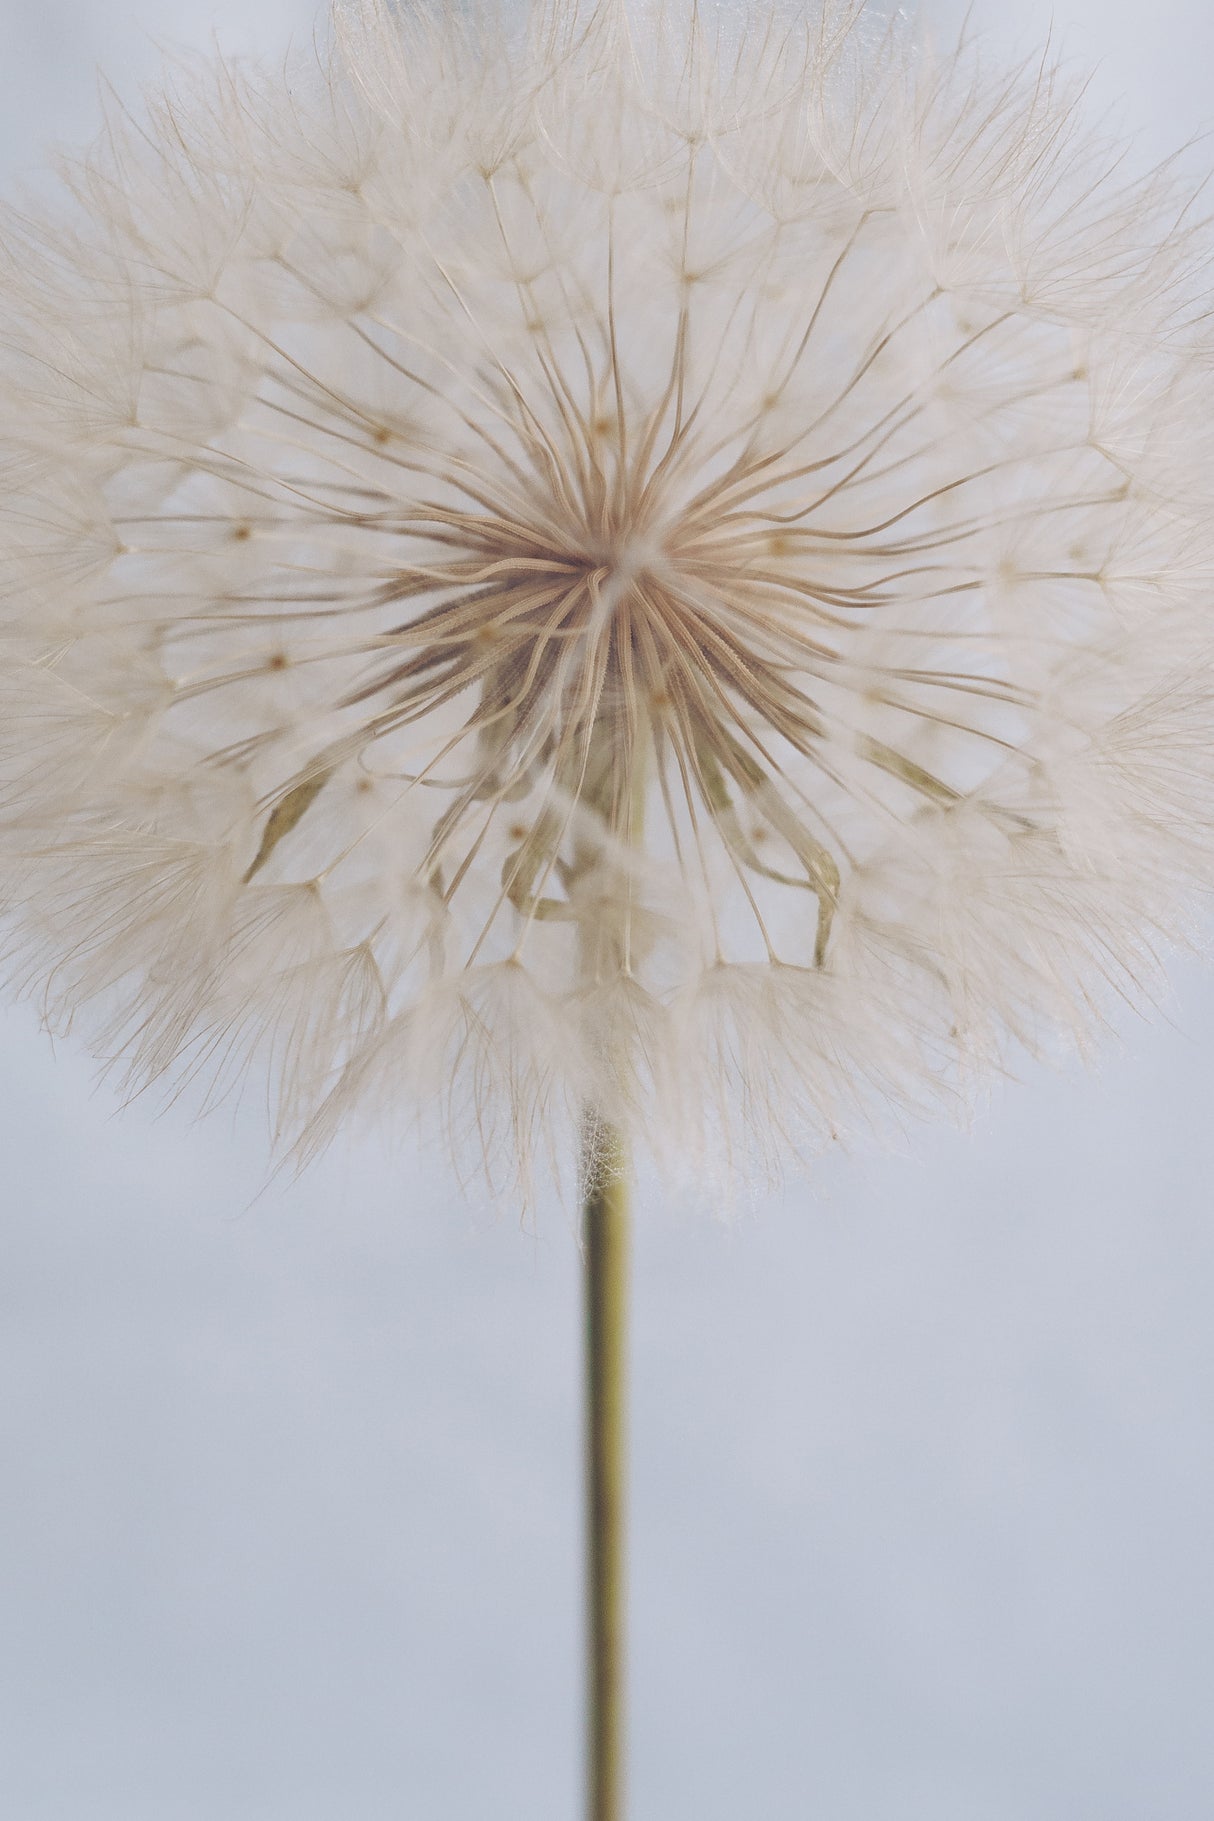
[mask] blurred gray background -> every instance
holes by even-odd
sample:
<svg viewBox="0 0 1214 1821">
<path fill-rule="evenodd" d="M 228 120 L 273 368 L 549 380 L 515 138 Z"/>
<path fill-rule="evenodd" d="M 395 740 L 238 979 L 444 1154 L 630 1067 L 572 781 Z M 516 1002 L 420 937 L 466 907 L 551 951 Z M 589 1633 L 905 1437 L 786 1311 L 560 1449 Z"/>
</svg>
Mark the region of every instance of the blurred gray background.
<svg viewBox="0 0 1214 1821">
<path fill-rule="evenodd" d="M 634 1342 L 633 1821 L 1203 1821 L 1214 1813 L 1214 1208 L 1214 975 L 1188 962 L 1160 1021 L 1130 1024 L 1095 1074 L 1011 1083 L 973 1133 L 916 1132 L 905 1156 L 838 1159 L 731 1227 L 668 1213 L 650 1193 L 638 1220 Z M 358 1147 L 259 1197 L 267 1159 L 258 1119 L 121 1111 L 80 1053 L 50 1046 L 27 1009 L 0 1017 L 0 1813 L 17 1821 L 572 1821 L 579 1801 L 579 1266 L 568 1213 L 543 1207 L 534 1233 L 466 1209 L 438 1162 Z M 46 141 L 88 138 L 97 120 L 96 62 L 129 94 L 158 61 L 154 39 L 268 51 L 312 29 L 307 0 L 3 0 L 0 159 L 6 182 L 39 164 Z M 1196 0 L 1136 5 L 1057 0 L 1054 41 L 1097 71 L 1093 96 L 1160 153 L 1211 124 L 1214 27 Z M 1026 50 L 1050 30 L 1051 8 L 1021 1 L 1012 24 L 980 0 L 977 23 Z M 960 9 L 931 4 L 943 30 Z"/>
</svg>

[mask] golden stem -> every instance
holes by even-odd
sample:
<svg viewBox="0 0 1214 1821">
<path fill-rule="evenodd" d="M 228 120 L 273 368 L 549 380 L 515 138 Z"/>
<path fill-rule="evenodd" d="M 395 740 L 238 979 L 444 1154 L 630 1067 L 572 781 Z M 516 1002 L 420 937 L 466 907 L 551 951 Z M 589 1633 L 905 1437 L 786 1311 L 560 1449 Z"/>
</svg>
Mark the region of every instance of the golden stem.
<svg viewBox="0 0 1214 1821">
<path fill-rule="evenodd" d="M 629 1230 L 628 1163 L 620 1132 L 588 1112 L 583 1123 L 582 1146 L 586 1369 L 587 1665 L 587 1821 L 622 1821 L 624 1810 L 625 1659 L 626 1581 L 625 1550 L 627 1478 L 626 1375 Z"/>
</svg>

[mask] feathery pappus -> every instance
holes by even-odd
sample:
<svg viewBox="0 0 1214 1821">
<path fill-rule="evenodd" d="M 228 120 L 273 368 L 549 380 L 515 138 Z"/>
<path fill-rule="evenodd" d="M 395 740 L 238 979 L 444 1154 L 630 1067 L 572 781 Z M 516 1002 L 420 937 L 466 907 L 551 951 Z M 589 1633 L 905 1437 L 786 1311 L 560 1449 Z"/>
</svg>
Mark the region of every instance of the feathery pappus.
<svg viewBox="0 0 1214 1821">
<path fill-rule="evenodd" d="M 409 8 L 366 0 L 335 10 L 328 49 L 279 71 L 189 66 L 64 173 L 63 205 L 9 211 L 0 238 L 0 883 L 12 978 L 138 1082 L 199 1077 L 215 1094 L 266 1071 L 279 1134 L 308 1154 L 351 1112 L 438 1111 L 457 1151 L 511 1182 L 565 1142 L 584 1107 L 693 1178 L 739 1156 L 771 1165 L 883 1107 L 955 1100 L 1016 1050 L 1083 1038 L 1116 995 L 1142 991 L 1210 870 L 1214 732 L 1209 601 L 1214 564 L 1214 394 L 1206 297 L 1210 237 L 1179 174 L 1126 175 L 1123 148 L 1079 124 L 1074 86 L 1046 63 L 992 75 L 971 45 L 943 55 L 859 4 L 715 11 L 670 0 Z"/>
</svg>

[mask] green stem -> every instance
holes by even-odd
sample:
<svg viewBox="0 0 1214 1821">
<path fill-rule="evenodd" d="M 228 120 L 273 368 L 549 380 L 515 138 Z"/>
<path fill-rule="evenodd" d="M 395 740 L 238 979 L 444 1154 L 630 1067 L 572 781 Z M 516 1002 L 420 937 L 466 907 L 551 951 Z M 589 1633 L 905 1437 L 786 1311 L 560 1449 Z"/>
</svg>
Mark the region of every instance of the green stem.
<svg viewBox="0 0 1214 1821">
<path fill-rule="evenodd" d="M 587 1650 L 587 1821 L 624 1821 L 625 1622 L 626 1610 L 625 1532 L 627 1491 L 626 1374 L 629 1230 L 629 1199 L 626 1149 L 620 1132 L 588 1114 L 583 1125 L 583 1235 L 586 1341 Z"/>
</svg>

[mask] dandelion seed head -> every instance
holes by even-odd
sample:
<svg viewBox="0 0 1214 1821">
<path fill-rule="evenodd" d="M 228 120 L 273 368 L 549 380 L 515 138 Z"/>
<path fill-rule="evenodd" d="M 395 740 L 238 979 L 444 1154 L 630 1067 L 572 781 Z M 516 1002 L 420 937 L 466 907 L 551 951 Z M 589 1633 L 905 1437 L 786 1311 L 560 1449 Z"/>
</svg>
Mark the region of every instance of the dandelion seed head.
<svg viewBox="0 0 1214 1821">
<path fill-rule="evenodd" d="M 1211 382 L 1203 304 L 1204 230 L 1175 172 L 1129 178 L 1120 149 L 1081 129 L 1065 78 L 1043 65 L 990 78 L 970 51 L 940 60 L 855 5 L 733 18 L 670 4 L 409 12 L 370 0 L 338 11 L 321 62 L 282 73 L 183 71 L 137 122 L 115 112 L 95 153 L 67 169 L 63 212 L 8 218 L 1 275 L 0 878 L 14 977 L 139 1081 L 200 1079 L 214 1095 L 268 1070 L 277 1132 L 309 1153 L 352 1112 L 436 1108 L 456 1152 L 499 1178 L 527 1177 L 587 1104 L 693 1177 L 739 1154 L 772 1166 L 884 1108 L 956 1103 L 1015 1052 L 1083 1040 L 1116 997 L 1144 992 L 1210 865 Z"/>
</svg>

